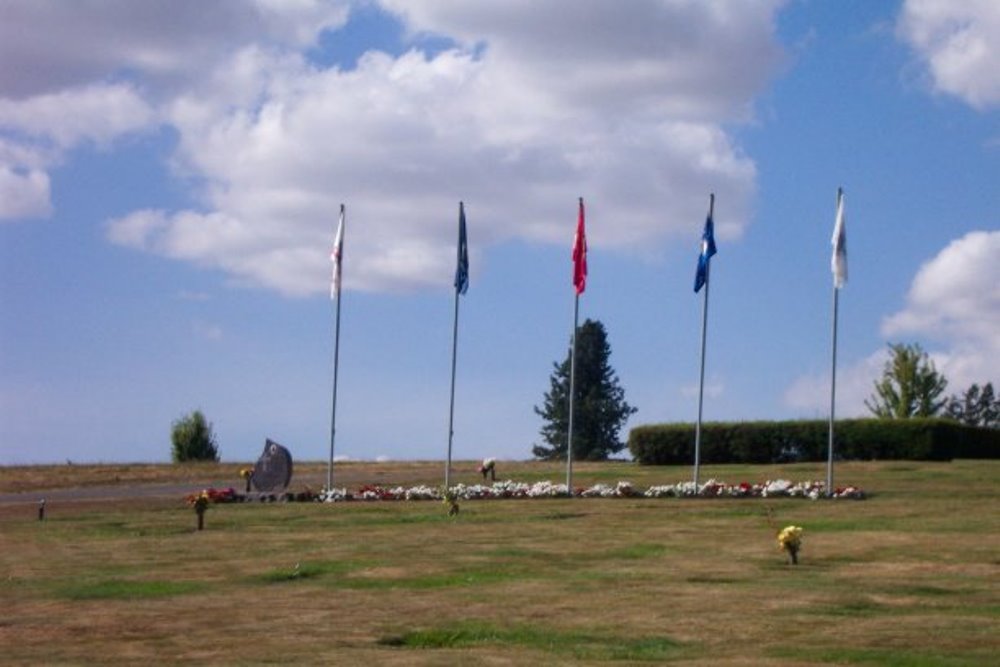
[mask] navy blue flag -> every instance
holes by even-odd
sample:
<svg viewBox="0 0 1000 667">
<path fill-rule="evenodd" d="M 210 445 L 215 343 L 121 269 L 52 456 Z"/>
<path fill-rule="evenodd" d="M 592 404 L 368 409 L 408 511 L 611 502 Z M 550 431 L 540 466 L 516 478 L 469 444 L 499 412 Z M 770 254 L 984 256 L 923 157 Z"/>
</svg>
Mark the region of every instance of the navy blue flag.
<svg viewBox="0 0 1000 667">
<path fill-rule="evenodd" d="M 459 231 L 457 265 L 455 276 L 454 285 L 458 294 L 466 294 L 469 283 L 469 270 L 468 247 L 465 216 L 464 211 L 464 204 L 460 201 Z"/>
<path fill-rule="evenodd" d="M 714 225 L 712 217 L 710 213 L 706 220 L 702 238 L 701 251 L 699 256 L 694 285 L 694 291 L 697 292 L 708 282 L 710 258 L 717 253 L 714 237 Z"/>
</svg>

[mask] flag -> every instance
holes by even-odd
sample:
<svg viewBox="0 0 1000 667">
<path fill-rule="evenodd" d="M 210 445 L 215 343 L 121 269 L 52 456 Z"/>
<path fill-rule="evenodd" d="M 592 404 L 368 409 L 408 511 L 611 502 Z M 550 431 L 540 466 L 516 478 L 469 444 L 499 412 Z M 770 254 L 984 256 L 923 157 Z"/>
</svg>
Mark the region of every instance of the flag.
<svg viewBox="0 0 1000 667">
<path fill-rule="evenodd" d="M 587 250 L 587 245 L 585 233 L 585 218 L 583 198 L 579 198 L 579 206 L 578 223 L 573 245 L 572 256 L 574 267 L 573 283 L 575 287 L 577 295 L 583 293 L 586 285 L 587 269 L 587 262 L 586 258 Z"/>
<path fill-rule="evenodd" d="M 846 232 L 844 210 L 844 197 L 842 189 L 839 188 L 834 232 L 831 240 L 833 248 L 831 260 L 831 267 L 833 275 L 834 285 L 836 289 L 842 288 L 847 281 L 848 274 L 847 267 L 847 253 Z"/>
<path fill-rule="evenodd" d="M 466 225 L 466 221 L 464 211 L 464 204 L 460 202 L 458 242 L 457 257 L 457 266 L 455 276 L 454 285 L 458 294 L 466 294 L 469 283 L 469 270 L 468 247 Z"/>
<path fill-rule="evenodd" d="M 714 237 L 714 226 L 711 211 L 706 219 L 702 238 L 701 251 L 698 261 L 694 285 L 694 291 L 697 292 L 708 282 L 710 258 L 717 253 Z"/>
<path fill-rule="evenodd" d="M 340 208 L 340 217 L 333 247 L 330 256 L 333 264 L 331 288 L 331 299 L 339 298 L 341 287 L 341 275 L 343 244 L 343 238 L 345 222 L 345 208 L 343 203 Z"/>
</svg>

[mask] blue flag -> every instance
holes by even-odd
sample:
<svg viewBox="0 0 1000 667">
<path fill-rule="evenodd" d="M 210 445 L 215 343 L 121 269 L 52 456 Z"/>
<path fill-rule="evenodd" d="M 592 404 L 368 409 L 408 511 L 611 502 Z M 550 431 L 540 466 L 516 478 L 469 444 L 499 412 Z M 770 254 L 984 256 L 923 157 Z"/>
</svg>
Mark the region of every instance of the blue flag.
<svg viewBox="0 0 1000 667">
<path fill-rule="evenodd" d="M 711 212 L 706 220 L 702 238 L 701 251 L 699 256 L 694 285 L 694 291 L 697 292 L 708 282 L 710 258 L 717 253 L 714 237 L 714 225 Z"/>
<path fill-rule="evenodd" d="M 464 211 L 464 204 L 460 201 L 459 231 L 457 265 L 455 276 L 454 285 L 458 294 L 466 294 L 469 283 L 469 270 L 468 247 L 465 216 Z"/>
</svg>

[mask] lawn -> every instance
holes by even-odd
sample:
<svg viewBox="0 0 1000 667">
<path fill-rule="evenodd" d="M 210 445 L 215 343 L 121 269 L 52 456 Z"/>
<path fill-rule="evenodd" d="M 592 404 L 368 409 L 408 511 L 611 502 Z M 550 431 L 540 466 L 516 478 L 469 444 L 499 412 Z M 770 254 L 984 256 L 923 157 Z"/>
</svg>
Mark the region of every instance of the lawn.
<svg viewBox="0 0 1000 667">
<path fill-rule="evenodd" d="M 486 665 L 644 663 L 751 665 L 993 665 L 1000 647 L 1000 462 L 958 461 L 951 463 L 882 462 L 838 464 L 837 483 L 861 486 L 871 495 L 866 501 L 782 499 L 561 499 L 462 502 L 460 515 L 450 518 L 440 502 L 254 503 L 211 506 L 201 533 L 181 496 L 49 501 L 45 521 L 38 521 L 34 501 L 0 502 L 0 664 L 273 664 Z M 84 486 L 152 484 L 239 485 L 238 466 L 162 466 L 62 466 L 0 469 L 0 493 Z M 441 483 L 442 463 L 352 463 L 336 469 L 340 484 Z M 686 480 L 691 469 L 584 463 L 575 466 L 576 483 L 630 481 L 639 487 Z M 702 466 L 702 480 L 823 479 L 822 464 L 784 466 Z M 499 478 L 564 481 L 559 464 L 500 462 Z M 777 530 L 791 522 L 806 528 L 798 566 L 789 565 L 774 541 Z M 324 464 L 297 465 L 293 490 L 325 481 Z M 453 481 L 475 482 L 474 463 L 462 462 Z"/>
</svg>

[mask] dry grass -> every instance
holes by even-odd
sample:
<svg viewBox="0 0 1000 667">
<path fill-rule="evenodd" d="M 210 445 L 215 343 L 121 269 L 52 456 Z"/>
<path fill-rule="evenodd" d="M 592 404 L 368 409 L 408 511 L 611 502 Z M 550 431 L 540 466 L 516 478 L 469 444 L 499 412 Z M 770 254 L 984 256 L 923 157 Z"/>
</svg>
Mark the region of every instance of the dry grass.
<svg viewBox="0 0 1000 667">
<path fill-rule="evenodd" d="M 208 511 L 206 532 L 194 532 L 194 514 L 177 498 L 51 503 L 47 521 L 39 522 L 25 503 L 0 503 L 0 640 L 5 664 L 190 664 L 482 664 L 486 665 L 636 663 L 769 665 L 773 664 L 992 665 L 1000 645 L 1000 515 L 996 512 L 1000 464 L 993 462 L 841 464 L 837 478 L 873 491 L 868 501 L 611 499 L 464 502 L 460 516 L 449 519 L 440 503 L 256 504 L 217 506 Z M 337 468 L 338 483 L 440 483 L 442 465 L 435 463 L 347 464 Z M 238 467 L 108 466 L 120 480 L 201 484 L 234 476 Z M 684 480 L 689 469 L 640 467 L 629 464 L 584 464 L 576 468 L 579 483 L 628 479 L 639 486 Z M 702 473 L 729 481 L 823 477 L 822 465 L 708 467 Z M 2 489 L 53 488 L 65 483 L 67 467 L 1 470 Z M 786 565 L 774 542 L 775 527 L 789 523 L 806 527 L 799 567 Z M 502 477 L 561 480 L 562 467 L 553 464 L 501 463 Z M 325 479 L 325 465 L 298 466 L 295 486 L 315 477 L 314 489 Z M 108 485 L 96 467 L 72 466 L 81 484 Z M 458 480 L 474 481 L 473 463 L 459 465 Z"/>
</svg>

